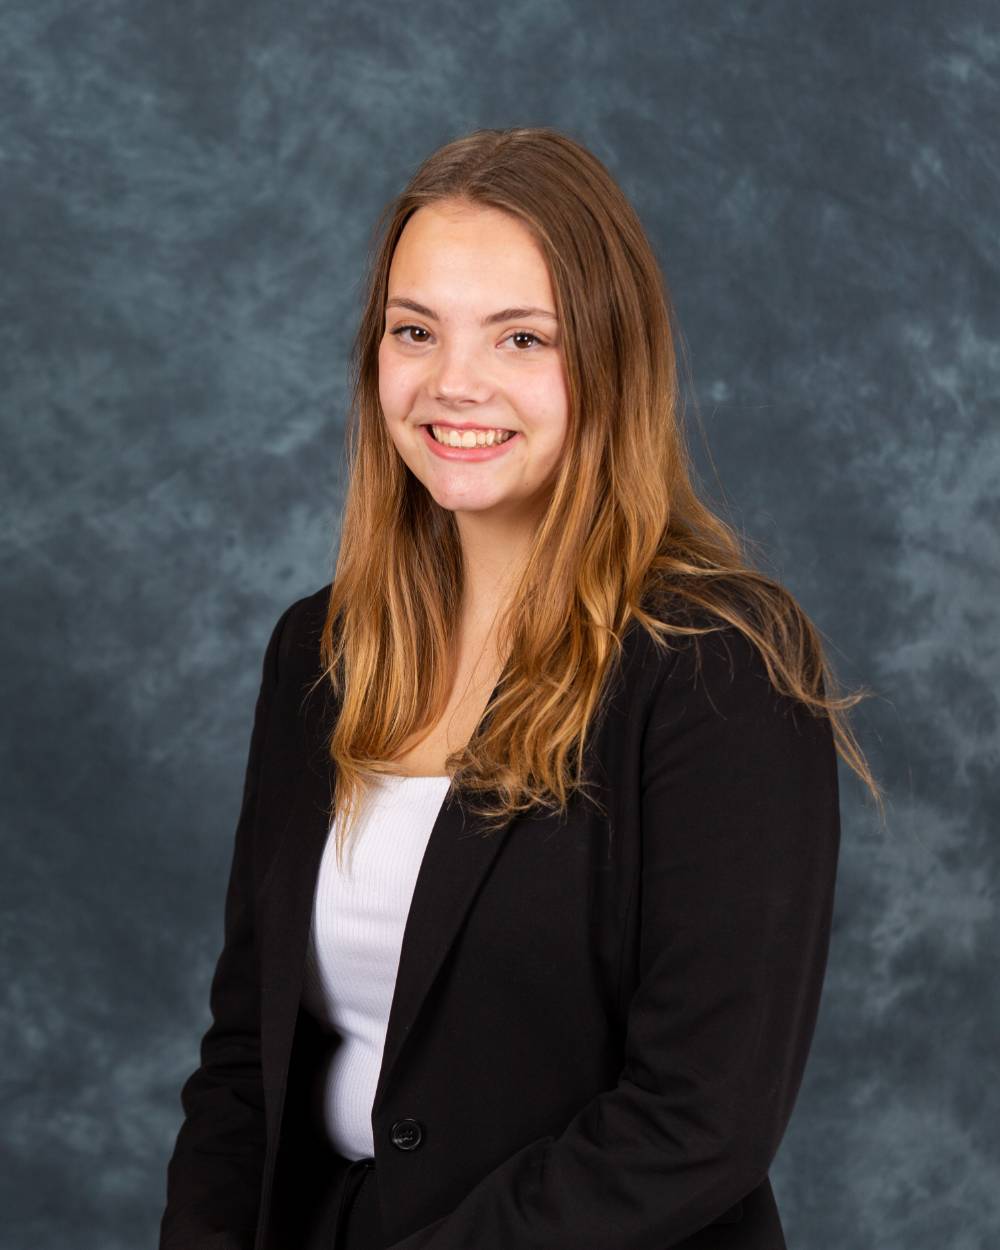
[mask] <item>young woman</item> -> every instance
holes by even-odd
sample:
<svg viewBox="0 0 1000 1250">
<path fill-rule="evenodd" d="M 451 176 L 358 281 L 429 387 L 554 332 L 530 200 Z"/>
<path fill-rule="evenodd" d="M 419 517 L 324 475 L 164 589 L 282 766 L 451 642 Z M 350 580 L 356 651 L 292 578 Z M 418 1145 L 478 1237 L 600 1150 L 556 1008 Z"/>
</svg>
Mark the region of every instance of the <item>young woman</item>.
<svg viewBox="0 0 1000 1250">
<path fill-rule="evenodd" d="M 844 715 L 862 694 L 837 695 L 817 631 L 788 591 L 749 563 L 733 531 L 698 498 L 684 447 L 669 295 L 637 216 L 600 161 L 552 129 L 478 130 L 432 154 L 383 217 L 355 352 L 348 490 L 334 581 L 284 610 L 266 647 L 225 909 L 225 939 L 210 993 L 213 1020 L 181 1097 L 185 1116 L 170 1164 L 160 1250 L 667 1250 L 667 1246 L 777 1250 L 785 1244 L 768 1173 L 795 1103 L 814 1029 L 827 957 L 839 845 L 838 753 L 882 800 Z"/>
</svg>

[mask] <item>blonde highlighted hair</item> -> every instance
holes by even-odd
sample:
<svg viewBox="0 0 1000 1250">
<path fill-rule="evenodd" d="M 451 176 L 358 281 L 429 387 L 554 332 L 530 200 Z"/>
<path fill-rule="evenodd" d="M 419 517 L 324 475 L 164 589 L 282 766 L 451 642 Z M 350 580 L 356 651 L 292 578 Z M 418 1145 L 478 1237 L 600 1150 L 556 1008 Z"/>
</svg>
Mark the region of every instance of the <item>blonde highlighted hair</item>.
<svg viewBox="0 0 1000 1250">
<path fill-rule="evenodd" d="M 347 435 L 347 485 L 339 551 L 321 640 L 322 682 L 329 682 L 339 707 L 327 748 L 336 770 L 331 819 L 337 818 L 339 860 L 369 780 L 390 771 L 404 744 L 433 728 L 445 710 L 455 678 L 456 633 L 463 588 L 462 551 L 454 514 L 440 507 L 408 469 L 391 441 L 379 403 L 378 362 L 391 260 L 405 223 L 418 208 L 449 200 L 511 213 L 532 233 L 548 264 L 561 331 L 569 406 L 566 441 L 548 502 L 511 600 L 497 621 L 497 654 L 508 659 L 497 690 L 469 744 L 447 757 L 452 788 L 494 799 L 473 809 L 494 828 L 535 804 L 564 811 L 572 791 L 585 791 L 584 745 L 628 624 L 634 620 L 662 646 L 672 637 L 706 631 L 683 623 L 684 610 L 659 617 L 647 609 L 659 601 L 706 611 L 740 630 L 760 651 L 774 686 L 830 720 L 838 753 L 867 786 L 882 813 L 883 796 L 847 723 L 846 711 L 872 692 L 839 693 L 817 630 L 786 588 L 750 563 L 746 542 L 698 496 L 684 436 L 675 342 L 683 344 L 663 275 L 636 213 L 604 165 L 582 145 L 552 128 L 480 129 L 440 148 L 426 159 L 377 221 L 369 258 L 367 298 L 352 352 L 352 403 Z"/>
</svg>

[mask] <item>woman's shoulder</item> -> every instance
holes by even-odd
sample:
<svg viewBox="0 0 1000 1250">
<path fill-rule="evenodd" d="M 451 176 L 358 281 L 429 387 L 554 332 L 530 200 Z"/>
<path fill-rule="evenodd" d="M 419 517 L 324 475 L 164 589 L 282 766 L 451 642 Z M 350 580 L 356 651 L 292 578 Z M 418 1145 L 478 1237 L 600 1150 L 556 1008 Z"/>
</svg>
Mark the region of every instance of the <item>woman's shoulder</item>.
<svg viewBox="0 0 1000 1250">
<path fill-rule="evenodd" d="M 661 632 L 655 638 L 644 624 L 635 617 L 629 624 L 627 648 L 643 671 L 645 680 L 667 679 L 668 674 L 693 673 L 708 660 L 713 670 L 718 668 L 721 659 L 741 667 L 764 665 L 759 651 L 742 630 L 713 608 L 695 603 L 675 593 L 660 592 L 657 596 L 644 599 L 643 608 L 653 620 L 676 628 L 679 632 Z"/>
<path fill-rule="evenodd" d="M 669 638 L 669 649 L 659 653 L 651 639 L 648 645 L 657 655 L 649 660 L 646 732 L 647 749 L 654 756 L 665 751 L 702 752 L 703 761 L 724 770 L 755 759 L 770 766 L 781 760 L 796 761 L 804 770 L 836 771 L 831 722 L 798 698 L 777 685 L 760 646 L 743 629 L 712 610 L 693 607 L 686 611 L 682 623 L 708 632 Z"/>
<path fill-rule="evenodd" d="M 658 641 L 638 620 L 632 624 L 633 679 L 641 685 L 656 717 L 728 716 L 733 714 L 784 715 L 795 701 L 781 694 L 774 684 L 761 649 L 744 630 L 713 609 L 672 596 L 668 600 L 660 599 L 650 614 L 659 620 L 697 632 L 668 634 Z"/>
<path fill-rule="evenodd" d="M 307 680 L 315 676 L 320 666 L 320 645 L 332 584 L 328 582 L 318 590 L 294 600 L 283 609 L 272 630 L 272 644 L 276 649 L 277 679 Z"/>
</svg>

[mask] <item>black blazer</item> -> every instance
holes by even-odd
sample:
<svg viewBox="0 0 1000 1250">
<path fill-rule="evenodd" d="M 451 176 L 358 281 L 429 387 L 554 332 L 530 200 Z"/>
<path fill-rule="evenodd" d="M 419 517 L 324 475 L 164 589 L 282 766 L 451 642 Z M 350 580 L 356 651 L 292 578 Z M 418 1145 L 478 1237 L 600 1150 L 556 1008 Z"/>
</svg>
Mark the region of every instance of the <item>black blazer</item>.
<svg viewBox="0 0 1000 1250">
<path fill-rule="evenodd" d="M 576 795 L 566 822 L 537 809 L 486 839 L 457 794 L 445 800 L 429 838 L 408 916 L 371 1122 L 386 1245 L 391 1250 L 665 1250 L 669 1247 L 779 1250 L 785 1243 L 768 1174 L 797 1097 L 814 1029 L 827 959 L 840 835 L 837 763 L 830 724 L 772 689 L 758 652 L 732 626 L 700 639 L 701 671 L 692 642 L 662 655 L 635 621 L 625 633 L 623 658 L 586 749 L 588 777 L 607 815 Z M 323 738 L 337 712 L 327 682 L 311 694 L 329 585 L 285 609 L 266 648 L 226 901 L 224 944 L 211 986 L 212 1023 L 202 1041 L 200 1065 L 181 1090 L 184 1117 L 169 1166 L 159 1250 L 298 1250 L 305 1224 L 347 1175 L 348 1161 L 326 1145 L 313 1116 L 316 1063 L 339 1038 L 323 1035 L 300 1005 L 303 966 L 332 780 Z"/>
</svg>

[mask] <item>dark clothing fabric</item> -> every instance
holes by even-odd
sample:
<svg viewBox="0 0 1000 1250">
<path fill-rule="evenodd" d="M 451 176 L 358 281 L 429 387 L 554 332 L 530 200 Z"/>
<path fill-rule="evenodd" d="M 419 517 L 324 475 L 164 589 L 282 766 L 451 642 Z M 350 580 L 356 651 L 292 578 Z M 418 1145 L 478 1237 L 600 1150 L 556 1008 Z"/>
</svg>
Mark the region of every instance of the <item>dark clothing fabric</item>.
<svg viewBox="0 0 1000 1250">
<path fill-rule="evenodd" d="M 376 1165 L 373 1160 L 359 1160 L 354 1163 L 341 1184 L 328 1192 L 327 1199 L 315 1208 L 314 1216 L 301 1241 L 301 1250 L 382 1250 L 384 1244 L 381 1227 Z"/>
<path fill-rule="evenodd" d="M 346 1211 L 342 1230 L 336 1243 L 336 1250 L 383 1250 L 384 1243 L 382 1235 L 376 1164 L 370 1162 L 359 1175 L 350 1205 Z"/>
<path fill-rule="evenodd" d="M 358 1238 L 381 1236 L 384 1250 L 783 1250 L 785 1241 L 768 1174 L 796 1102 L 816 1022 L 828 951 L 840 835 L 837 760 L 830 722 L 773 689 L 760 654 L 739 631 L 707 613 L 682 615 L 661 601 L 657 614 L 718 631 L 661 649 L 634 620 L 589 731 L 584 760 L 587 794 L 573 796 L 566 817 L 534 807 L 488 836 L 461 789 L 446 796 L 426 848 L 407 918 L 372 1117 L 377 1186 L 369 1182 L 358 1212 Z M 211 987 L 212 1024 L 202 1040 L 201 1063 L 181 1090 L 184 1116 L 169 1167 L 159 1250 L 295 1250 L 311 1236 L 344 1183 L 363 1171 L 327 1146 L 316 1124 L 315 1072 L 340 1038 L 323 1035 L 299 1005 L 317 871 L 326 840 L 333 775 L 325 744 L 338 710 L 328 681 L 320 680 L 319 642 L 329 593 L 328 585 L 282 613 L 266 649 L 226 901 L 224 942 Z"/>
</svg>

